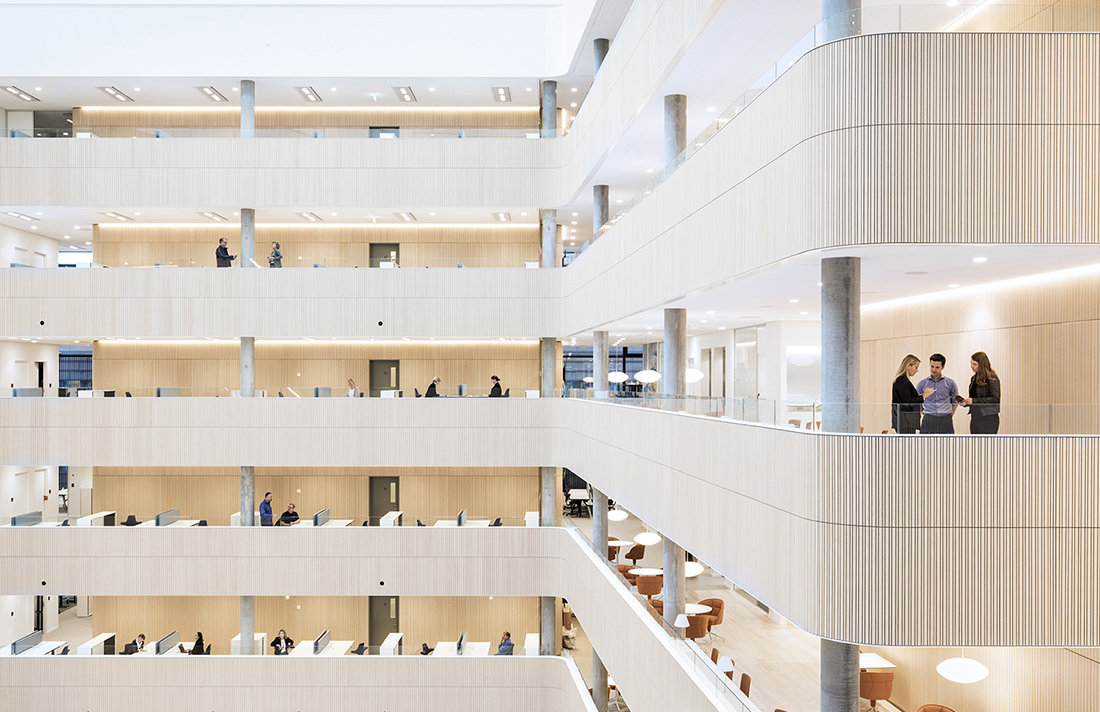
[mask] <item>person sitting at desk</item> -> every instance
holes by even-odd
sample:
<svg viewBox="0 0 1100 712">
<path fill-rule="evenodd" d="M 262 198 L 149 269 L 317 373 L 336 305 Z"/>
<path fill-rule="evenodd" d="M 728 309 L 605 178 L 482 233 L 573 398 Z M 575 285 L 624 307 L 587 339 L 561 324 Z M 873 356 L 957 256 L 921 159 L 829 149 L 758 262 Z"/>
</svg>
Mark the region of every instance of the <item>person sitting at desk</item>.
<svg viewBox="0 0 1100 712">
<path fill-rule="evenodd" d="M 510 638 L 510 632 L 505 631 L 498 647 L 498 651 L 496 655 L 505 655 L 512 656 L 514 645 Z"/>
<path fill-rule="evenodd" d="M 140 652 L 144 649 L 146 640 L 144 634 L 140 634 L 133 640 L 132 644 L 136 650 L 134 652 Z"/>
<path fill-rule="evenodd" d="M 205 654 L 205 645 L 201 631 L 196 633 L 196 639 L 190 651 L 185 650 L 181 642 L 179 646 L 179 651 L 184 654 L 195 655 L 201 655 Z"/>
<path fill-rule="evenodd" d="M 347 381 L 348 389 L 346 393 L 346 397 L 353 398 L 359 397 L 360 392 L 353 379 L 349 378 Z"/>
<path fill-rule="evenodd" d="M 296 525 L 299 521 L 300 518 L 298 514 L 295 510 L 295 505 L 292 503 L 288 505 L 287 510 L 281 515 L 277 524 L 279 526 L 287 526 Z"/>
<path fill-rule="evenodd" d="M 502 397 L 503 394 L 500 383 L 500 379 L 494 374 L 491 378 L 493 385 L 489 394 L 489 397 Z"/>
<path fill-rule="evenodd" d="M 425 392 L 424 397 L 438 397 L 437 389 L 436 387 L 440 380 L 438 377 L 435 377 Z"/>
<path fill-rule="evenodd" d="M 275 650 L 274 655 L 288 655 L 290 649 L 294 647 L 294 641 L 287 636 L 284 630 L 280 629 L 278 637 L 270 644 Z"/>
</svg>

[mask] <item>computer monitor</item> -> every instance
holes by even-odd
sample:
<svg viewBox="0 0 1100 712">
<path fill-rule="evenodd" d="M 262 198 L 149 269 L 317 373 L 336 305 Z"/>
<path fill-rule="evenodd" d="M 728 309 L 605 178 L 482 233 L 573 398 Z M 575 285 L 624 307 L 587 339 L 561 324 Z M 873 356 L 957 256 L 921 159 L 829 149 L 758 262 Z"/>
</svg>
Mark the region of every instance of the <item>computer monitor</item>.
<svg viewBox="0 0 1100 712">
<path fill-rule="evenodd" d="M 466 639 L 467 632 L 465 630 L 459 637 L 456 644 L 456 655 L 460 656 L 464 654 L 463 653 L 465 647 Z"/>
<path fill-rule="evenodd" d="M 113 656 L 116 652 L 116 635 L 112 635 L 103 641 L 103 654 Z"/>
<path fill-rule="evenodd" d="M 42 511 L 36 511 L 11 517 L 11 526 L 35 526 L 43 521 Z"/>
<path fill-rule="evenodd" d="M 103 522 L 102 526 L 107 526 L 112 527 L 116 526 L 116 514 L 114 512 L 104 515 L 102 520 Z"/>
<path fill-rule="evenodd" d="M 467 513 L 466 509 L 462 509 L 458 514 L 456 518 L 456 523 L 458 527 L 462 527 L 466 525 L 467 517 Z"/>
<path fill-rule="evenodd" d="M 124 647 L 123 655 L 132 655 L 138 653 L 137 645 L 131 642 L 132 643 L 126 643 Z M 105 654 L 109 654 L 105 650 Z"/>
</svg>

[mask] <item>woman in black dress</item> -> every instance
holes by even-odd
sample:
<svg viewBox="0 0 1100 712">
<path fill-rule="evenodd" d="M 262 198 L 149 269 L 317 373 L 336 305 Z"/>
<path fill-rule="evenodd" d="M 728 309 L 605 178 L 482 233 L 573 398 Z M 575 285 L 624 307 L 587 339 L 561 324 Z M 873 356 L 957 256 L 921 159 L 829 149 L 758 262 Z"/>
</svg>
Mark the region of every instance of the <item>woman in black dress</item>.
<svg viewBox="0 0 1100 712">
<path fill-rule="evenodd" d="M 931 388 L 926 388 L 923 394 L 918 393 L 911 380 L 916 373 L 921 362 L 915 355 L 910 354 L 902 359 L 892 389 L 892 426 L 897 434 L 914 434 L 920 425 L 920 406 L 923 402 L 924 398 L 930 396 L 935 390 Z"/>
<path fill-rule="evenodd" d="M 979 351 L 971 355 L 971 367 L 974 374 L 969 385 L 968 398 L 962 401 L 962 405 L 971 406 L 970 434 L 997 434 L 999 427 L 999 418 L 1001 394 L 1001 384 L 998 376 L 994 370 L 986 353 Z"/>
</svg>

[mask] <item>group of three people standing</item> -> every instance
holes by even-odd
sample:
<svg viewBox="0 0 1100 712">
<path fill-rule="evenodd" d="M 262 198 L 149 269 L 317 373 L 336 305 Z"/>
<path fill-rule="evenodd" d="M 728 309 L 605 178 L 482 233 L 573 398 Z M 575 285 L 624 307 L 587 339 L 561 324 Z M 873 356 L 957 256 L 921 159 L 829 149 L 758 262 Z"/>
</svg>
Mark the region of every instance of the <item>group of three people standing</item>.
<svg viewBox="0 0 1100 712">
<path fill-rule="evenodd" d="M 915 434 L 918 430 L 922 434 L 954 434 L 953 416 L 959 405 L 971 407 L 970 434 L 997 434 L 999 427 L 1001 383 L 985 352 L 979 351 L 971 355 L 971 368 L 973 372 L 966 399 L 960 396 L 955 381 L 942 373 L 946 360 L 942 354 L 936 353 L 929 357 L 930 375 L 914 386 L 911 379 L 915 376 L 921 360 L 911 353 L 902 359 L 892 389 L 892 427 L 898 434 Z"/>
</svg>

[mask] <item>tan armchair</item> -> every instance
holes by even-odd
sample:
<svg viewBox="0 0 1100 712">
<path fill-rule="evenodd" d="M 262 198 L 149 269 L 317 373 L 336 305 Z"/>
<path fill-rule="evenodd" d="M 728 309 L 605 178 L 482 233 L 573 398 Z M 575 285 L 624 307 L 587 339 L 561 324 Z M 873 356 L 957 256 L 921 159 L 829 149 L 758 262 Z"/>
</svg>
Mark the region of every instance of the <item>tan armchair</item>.
<svg viewBox="0 0 1100 712">
<path fill-rule="evenodd" d="M 663 576 L 638 576 L 636 580 L 636 586 L 639 593 L 647 596 L 647 599 L 652 599 L 653 596 L 662 594 L 663 586 Z"/>
<path fill-rule="evenodd" d="M 688 615 L 689 625 L 685 631 L 684 637 L 693 640 L 697 640 L 705 636 L 707 632 L 710 616 L 706 615 Z"/>
<path fill-rule="evenodd" d="M 616 561 L 618 554 L 618 547 L 614 546 L 608 546 L 608 553 L 607 557 L 609 561 Z M 619 539 L 615 537 L 609 536 L 608 539 L 610 541 L 619 541 Z"/>
<path fill-rule="evenodd" d="M 629 550 L 625 556 L 626 559 L 631 561 L 634 565 L 632 568 L 637 567 L 637 560 L 644 558 L 646 545 L 637 544 Z"/>
<path fill-rule="evenodd" d="M 894 679 L 894 672 L 873 672 L 862 670 L 860 674 L 860 697 L 871 702 L 871 709 L 877 709 L 877 700 L 888 700 L 892 692 L 892 687 Z"/>
<path fill-rule="evenodd" d="M 939 704 L 927 704 L 921 706 L 916 712 L 955 712 L 953 709 Z"/>
<path fill-rule="evenodd" d="M 619 565 L 615 567 L 625 579 L 632 585 L 636 585 L 637 575 L 629 573 L 630 569 L 635 568 L 630 565 Z"/>
</svg>

